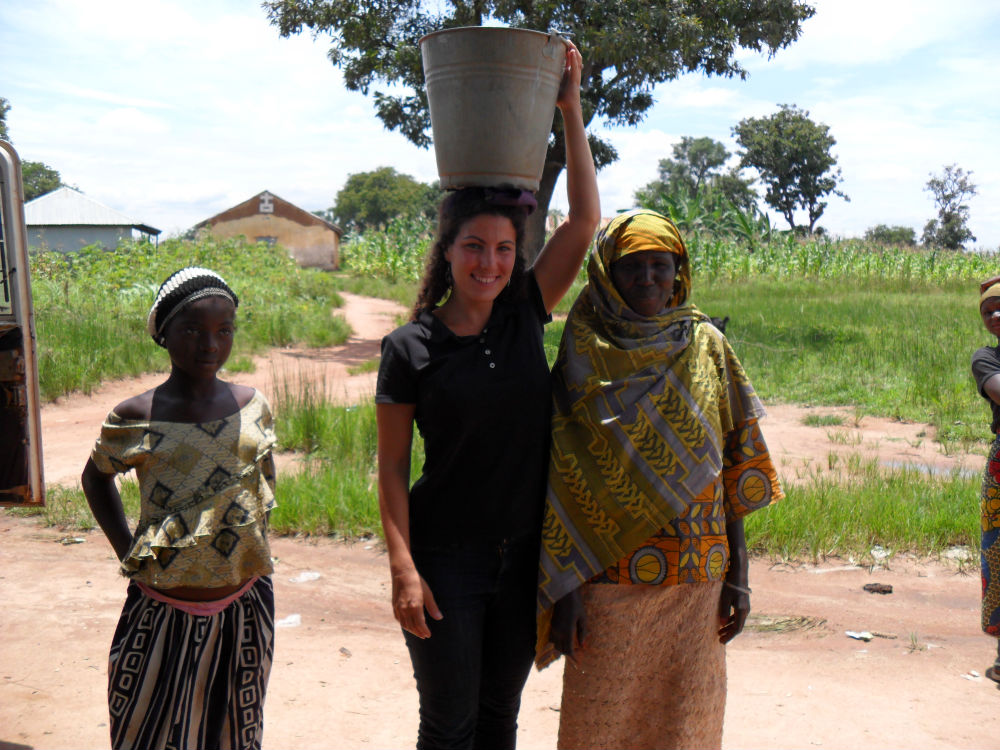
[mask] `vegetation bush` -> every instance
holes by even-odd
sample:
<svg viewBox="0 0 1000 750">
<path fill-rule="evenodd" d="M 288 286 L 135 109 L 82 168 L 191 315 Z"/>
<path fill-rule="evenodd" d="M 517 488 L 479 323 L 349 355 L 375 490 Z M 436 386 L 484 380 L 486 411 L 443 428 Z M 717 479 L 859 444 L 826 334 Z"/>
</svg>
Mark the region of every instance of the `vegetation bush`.
<svg viewBox="0 0 1000 750">
<path fill-rule="evenodd" d="M 345 321 L 331 315 L 331 309 L 342 304 L 331 275 L 320 271 L 301 269 L 282 249 L 238 240 L 166 241 L 157 246 L 147 242 L 125 243 L 116 250 L 106 251 L 94 246 L 69 254 L 50 251 L 32 255 L 31 269 L 38 344 L 40 385 L 43 399 L 51 400 L 76 390 L 88 393 L 103 380 L 169 369 L 168 358 L 145 332 L 145 318 L 159 285 L 170 273 L 184 266 L 205 266 L 220 273 L 239 296 L 238 330 L 232 360 L 238 367 L 249 355 L 270 346 L 327 346 L 343 342 L 351 332 Z"/>
</svg>

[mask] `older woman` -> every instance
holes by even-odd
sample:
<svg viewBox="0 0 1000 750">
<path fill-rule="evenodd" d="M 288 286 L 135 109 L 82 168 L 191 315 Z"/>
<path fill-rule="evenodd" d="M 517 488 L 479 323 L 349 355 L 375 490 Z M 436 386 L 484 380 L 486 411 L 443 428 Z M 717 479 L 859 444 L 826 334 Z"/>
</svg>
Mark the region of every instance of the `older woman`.
<svg viewBox="0 0 1000 750">
<path fill-rule="evenodd" d="M 558 747 L 719 747 L 721 742 L 726 687 L 725 644 L 741 631 L 750 608 L 743 516 L 784 496 L 756 420 L 765 412 L 728 341 L 690 301 L 690 270 L 685 245 L 670 220 L 652 211 L 636 210 L 617 216 L 599 235 L 587 267 L 589 282 L 569 314 L 554 372 L 553 439 L 540 571 L 539 668 L 567 653 Z"/>
</svg>

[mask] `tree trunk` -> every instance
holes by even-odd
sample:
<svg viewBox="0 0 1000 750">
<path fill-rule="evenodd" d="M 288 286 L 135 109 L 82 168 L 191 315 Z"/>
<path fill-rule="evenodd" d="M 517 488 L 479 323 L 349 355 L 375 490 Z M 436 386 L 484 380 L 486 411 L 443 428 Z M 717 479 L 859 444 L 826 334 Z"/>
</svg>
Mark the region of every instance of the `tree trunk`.
<svg viewBox="0 0 1000 750">
<path fill-rule="evenodd" d="M 539 188 L 535 194 L 538 205 L 536 210 L 528 217 L 524 247 L 528 266 L 532 264 L 545 243 L 545 228 L 548 210 L 556 182 L 564 167 L 562 163 L 552 160 L 547 160 L 544 166 Z"/>
</svg>

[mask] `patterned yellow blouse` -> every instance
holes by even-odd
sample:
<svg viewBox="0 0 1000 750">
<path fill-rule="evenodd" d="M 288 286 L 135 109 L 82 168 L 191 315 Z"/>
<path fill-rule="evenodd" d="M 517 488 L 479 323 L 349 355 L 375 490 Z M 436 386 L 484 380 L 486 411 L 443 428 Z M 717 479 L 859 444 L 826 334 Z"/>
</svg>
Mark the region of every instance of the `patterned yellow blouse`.
<svg viewBox="0 0 1000 750">
<path fill-rule="evenodd" d="M 592 583 L 668 585 L 723 580 L 728 568 L 729 553 L 726 524 L 768 505 L 783 496 L 776 472 L 756 419 L 752 419 L 726 436 L 722 474 L 695 498 L 684 514 L 672 520 L 669 525 L 647 540 L 634 551 L 592 579 Z"/>
<path fill-rule="evenodd" d="M 141 493 L 140 517 L 129 552 L 121 563 L 123 575 L 158 588 L 227 586 L 273 571 L 267 535 L 267 512 L 274 507 L 274 469 L 272 449 L 276 441 L 272 415 L 266 399 L 257 391 L 249 403 L 233 415 L 212 422 L 185 423 L 123 419 L 112 411 L 107 417 L 91 456 L 95 464 L 103 473 L 116 474 L 135 469 Z"/>
</svg>

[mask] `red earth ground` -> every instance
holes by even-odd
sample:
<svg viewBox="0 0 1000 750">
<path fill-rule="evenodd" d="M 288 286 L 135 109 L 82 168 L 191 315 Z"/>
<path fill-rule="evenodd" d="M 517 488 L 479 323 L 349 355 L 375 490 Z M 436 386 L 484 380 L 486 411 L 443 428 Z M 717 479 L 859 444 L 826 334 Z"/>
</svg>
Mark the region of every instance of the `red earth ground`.
<svg viewBox="0 0 1000 750">
<path fill-rule="evenodd" d="M 729 693 L 724 736 L 725 748 L 1000 748 L 994 723 L 1000 702 L 997 685 L 981 676 L 995 655 L 995 642 L 981 634 L 978 625 L 980 585 L 976 560 L 965 560 L 958 556 L 929 561 L 894 555 L 876 567 L 861 567 L 842 560 L 792 564 L 756 559 L 750 568 L 754 610 L 750 628 L 728 647 Z M 377 541 L 344 542 L 280 537 L 273 540 L 278 628 L 265 720 L 264 748 L 412 747 L 416 728 L 416 695 L 406 650 L 389 605 L 387 560 Z M 0 515 L 0 748 L 107 748 L 106 658 L 126 588 L 102 534 L 46 528 L 37 520 Z M 793 482 L 830 469 L 830 454 L 860 454 L 893 466 L 904 463 L 979 471 L 983 456 L 942 453 L 928 426 L 853 415 L 853 411 L 771 404 L 763 428 L 783 478 Z M 332 396 L 351 401 L 373 393 L 374 375 L 348 376 L 346 368 L 377 356 L 379 338 L 392 327 L 399 309 L 390 303 L 349 296 L 343 312 L 356 333 L 344 346 L 320 350 L 278 350 L 257 359 L 257 372 L 232 376 L 273 396 L 275 381 L 303 378 L 321 382 Z M 156 375 L 105 384 L 91 396 L 75 395 L 43 408 L 43 437 L 47 483 L 75 484 L 103 417 L 116 403 L 163 380 Z M 554 748 L 559 714 L 561 663 L 530 677 L 523 699 L 519 747 Z M 838 413 L 846 418 L 843 427 L 807 427 L 801 422 L 808 413 Z M 871 594 L 862 589 L 867 582 L 892 585 L 892 594 Z M 871 633 L 870 642 L 847 637 L 846 631 Z M 279 464 L 294 470 L 294 456 Z"/>
</svg>

